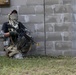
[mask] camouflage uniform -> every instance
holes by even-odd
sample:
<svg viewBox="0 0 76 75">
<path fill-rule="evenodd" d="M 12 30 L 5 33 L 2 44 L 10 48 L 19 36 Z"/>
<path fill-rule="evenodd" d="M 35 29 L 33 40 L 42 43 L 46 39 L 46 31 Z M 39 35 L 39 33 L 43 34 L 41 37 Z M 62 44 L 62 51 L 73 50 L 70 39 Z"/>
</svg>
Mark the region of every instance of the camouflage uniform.
<svg viewBox="0 0 76 75">
<path fill-rule="evenodd" d="M 12 28 L 9 27 L 9 25 L 17 29 L 22 29 L 27 31 L 28 34 L 28 31 L 26 27 L 20 22 L 18 22 L 18 15 L 16 10 L 13 10 L 9 15 L 9 21 L 4 23 L 2 27 L 1 34 L 0 32 L 0 37 L 3 37 L 4 39 L 4 45 L 6 53 L 9 57 L 18 57 L 16 58 L 21 57 L 22 59 L 22 54 L 21 53 L 18 49 L 16 45 L 17 45 L 17 43 L 19 36 L 15 35 L 16 34 L 16 30 Z M 4 37 L 4 33 L 8 33 L 6 32 L 10 32 L 10 35 L 12 37 Z M 23 36 L 24 33 L 20 31 L 19 34 L 20 32 L 20 37 Z M 12 33 L 11 32 L 14 32 L 14 34 Z M 30 45 L 28 46 L 30 47 Z M 26 41 L 25 40 L 25 42 L 26 42 Z M 29 48 L 29 49 L 30 49 L 31 48 Z"/>
</svg>

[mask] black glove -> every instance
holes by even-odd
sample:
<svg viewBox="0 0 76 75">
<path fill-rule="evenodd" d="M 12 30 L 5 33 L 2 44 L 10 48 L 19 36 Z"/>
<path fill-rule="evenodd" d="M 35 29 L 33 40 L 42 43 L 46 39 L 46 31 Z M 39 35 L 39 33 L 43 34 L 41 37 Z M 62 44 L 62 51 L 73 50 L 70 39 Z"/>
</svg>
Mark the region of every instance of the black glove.
<svg viewBox="0 0 76 75">
<path fill-rule="evenodd" d="M 10 36 L 18 36 L 18 33 L 14 31 L 10 31 L 9 34 L 10 32 Z"/>
</svg>

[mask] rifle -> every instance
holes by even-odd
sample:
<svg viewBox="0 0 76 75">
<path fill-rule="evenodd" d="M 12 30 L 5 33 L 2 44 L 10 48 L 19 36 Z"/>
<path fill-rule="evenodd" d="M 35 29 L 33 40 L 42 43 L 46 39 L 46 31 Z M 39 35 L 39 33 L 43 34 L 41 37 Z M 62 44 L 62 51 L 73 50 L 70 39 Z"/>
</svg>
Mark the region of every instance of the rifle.
<svg viewBox="0 0 76 75">
<path fill-rule="evenodd" d="M 35 42 L 31 36 L 27 34 L 27 30 L 26 30 L 22 28 L 18 29 L 12 26 L 13 25 L 8 25 L 8 28 L 13 28 L 13 29 L 17 31 L 15 32 L 17 32 L 19 36 L 24 36 L 27 40 L 32 42 L 32 44 L 40 45 L 36 42 Z"/>
</svg>

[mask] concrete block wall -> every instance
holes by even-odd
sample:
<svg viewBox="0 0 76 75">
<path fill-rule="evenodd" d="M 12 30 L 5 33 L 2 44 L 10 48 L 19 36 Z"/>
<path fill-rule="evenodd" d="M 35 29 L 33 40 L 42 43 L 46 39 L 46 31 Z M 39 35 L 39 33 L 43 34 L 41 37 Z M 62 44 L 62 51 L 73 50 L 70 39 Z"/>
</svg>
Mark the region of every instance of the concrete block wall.
<svg viewBox="0 0 76 75">
<path fill-rule="evenodd" d="M 70 52 L 74 51 L 72 49 L 72 41 L 71 34 L 72 36 L 71 31 L 73 19 L 72 14 L 72 2 L 74 1 L 70 0 L 45 0 L 45 24 L 46 38 L 47 43 L 46 44 L 46 54 L 49 55 L 56 55 L 54 56 L 63 55 L 67 55 L 72 56 L 74 55 Z M 50 48 L 50 44 L 48 47 L 48 45 L 49 41 L 51 45 L 52 42 L 52 48 Z"/>
<path fill-rule="evenodd" d="M 33 36 L 35 41 L 39 42 L 40 45 L 36 47 L 35 46 L 31 52 L 30 50 L 30 54 L 35 54 L 35 55 L 39 54 L 44 55 L 51 55 L 56 56 L 61 55 L 72 56 L 76 56 L 75 54 L 76 52 L 76 37 L 75 33 L 76 29 L 76 8 L 75 10 L 76 4 L 76 0 L 10 0 L 11 4 L 10 3 L 10 7 L 0 8 L 0 25 L 1 27 L 3 23 L 7 21 L 8 21 L 7 14 L 8 16 L 8 13 L 14 9 L 16 9 L 18 11 L 19 17 L 19 21 L 20 21 L 31 31 L 31 35 Z M 0 50 L 2 50 L 1 48 Z"/>
</svg>

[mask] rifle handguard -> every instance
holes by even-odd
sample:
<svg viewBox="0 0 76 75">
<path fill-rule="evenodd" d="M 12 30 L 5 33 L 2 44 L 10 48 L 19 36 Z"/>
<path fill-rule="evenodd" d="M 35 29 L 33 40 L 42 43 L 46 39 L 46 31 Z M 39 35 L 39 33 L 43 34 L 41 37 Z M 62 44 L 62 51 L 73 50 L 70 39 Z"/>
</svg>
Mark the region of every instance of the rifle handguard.
<svg viewBox="0 0 76 75">
<path fill-rule="evenodd" d="M 10 31 L 9 34 L 10 32 L 10 36 L 18 36 L 18 33 L 14 31 Z"/>
</svg>

